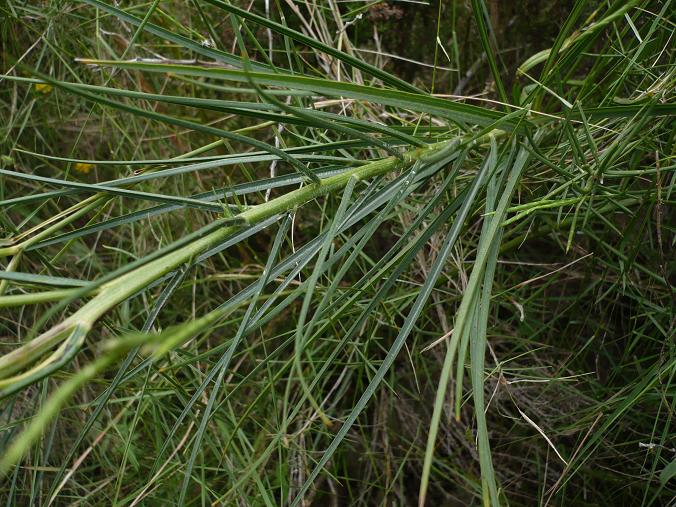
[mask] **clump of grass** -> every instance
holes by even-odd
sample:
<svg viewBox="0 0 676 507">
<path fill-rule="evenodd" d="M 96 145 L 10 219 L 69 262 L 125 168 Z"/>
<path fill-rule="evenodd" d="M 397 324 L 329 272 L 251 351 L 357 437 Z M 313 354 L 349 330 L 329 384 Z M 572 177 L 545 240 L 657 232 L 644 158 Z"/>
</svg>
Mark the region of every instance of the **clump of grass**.
<svg viewBox="0 0 676 507">
<path fill-rule="evenodd" d="M 378 29 L 399 22 L 401 10 L 356 3 L 265 5 L 251 9 L 219 0 L 119 6 L 100 0 L 38 8 L 12 0 L 1 10 L 4 17 L 0 110 L 7 120 L 0 135 L 1 306 L 2 310 L 0 491 L 9 504 L 111 503 L 246 504 L 604 504 L 662 505 L 674 496 L 674 444 L 671 432 L 674 393 L 673 288 L 674 89 L 676 78 L 669 3 L 619 2 L 594 8 L 577 1 L 545 49 L 532 47 L 495 26 L 500 12 L 480 0 L 468 6 L 424 6 L 438 25 L 429 50 L 432 74 L 411 83 L 386 70 Z M 471 22 L 473 41 L 460 45 L 456 28 Z M 505 52 L 511 42 L 519 47 L 520 61 Z"/>
</svg>

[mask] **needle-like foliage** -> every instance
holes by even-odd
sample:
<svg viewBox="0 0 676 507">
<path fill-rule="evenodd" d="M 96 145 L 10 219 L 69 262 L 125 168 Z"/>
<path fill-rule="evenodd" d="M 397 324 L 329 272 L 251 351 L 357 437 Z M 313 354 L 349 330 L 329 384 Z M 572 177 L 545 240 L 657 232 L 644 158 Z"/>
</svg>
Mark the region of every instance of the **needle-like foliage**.
<svg viewBox="0 0 676 507">
<path fill-rule="evenodd" d="M 119 3 L 106 0 L 35 2 L 9 0 L 0 7 L 0 228 L 0 497 L 6 505 L 192 505 L 665 505 L 676 493 L 676 444 L 673 437 L 676 361 L 673 274 L 676 105 L 675 22 L 671 0 L 561 4 L 531 14 L 497 2 L 354 2 L 194 0 Z M 392 52 L 399 37 L 410 41 Z"/>
</svg>

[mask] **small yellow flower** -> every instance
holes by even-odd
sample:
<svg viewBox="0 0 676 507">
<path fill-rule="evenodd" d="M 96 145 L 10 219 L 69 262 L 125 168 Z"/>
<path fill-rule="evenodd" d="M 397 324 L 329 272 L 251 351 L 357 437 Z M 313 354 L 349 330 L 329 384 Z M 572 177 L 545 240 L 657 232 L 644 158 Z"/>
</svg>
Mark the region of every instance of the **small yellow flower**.
<svg viewBox="0 0 676 507">
<path fill-rule="evenodd" d="M 51 93 L 51 92 L 53 88 L 51 85 L 44 83 L 36 83 L 34 86 L 35 91 L 46 95 L 47 94 Z"/>
<path fill-rule="evenodd" d="M 82 173 L 87 174 L 94 168 L 95 168 L 95 165 L 90 163 L 77 163 L 74 165 L 74 169 L 78 172 Z"/>
</svg>

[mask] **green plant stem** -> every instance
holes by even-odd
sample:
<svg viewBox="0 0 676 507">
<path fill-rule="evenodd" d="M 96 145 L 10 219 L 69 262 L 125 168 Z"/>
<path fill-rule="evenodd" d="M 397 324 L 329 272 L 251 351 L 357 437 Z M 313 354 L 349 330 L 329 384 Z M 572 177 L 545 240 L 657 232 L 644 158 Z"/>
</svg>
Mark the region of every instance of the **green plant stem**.
<svg viewBox="0 0 676 507">
<path fill-rule="evenodd" d="M 55 301 L 65 298 L 73 294 L 74 290 L 72 289 L 64 289 L 60 290 L 56 290 L 4 296 L 0 297 L 0 308 L 5 308 L 43 303 Z"/>
<path fill-rule="evenodd" d="M 66 332 L 78 326 L 88 331 L 100 317 L 120 303 L 147 287 L 160 278 L 221 241 L 243 225 L 230 225 L 218 229 L 143 266 L 129 272 L 102 286 L 98 294 L 64 321 L 17 349 L 0 358 L 0 369 L 4 378 L 25 368 L 42 354 L 54 347 L 67 336 Z M 323 179 L 317 184 L 311 184 L 264 203 L 254 206 L 239 214 L 236 218 L 244 225 L 253 225 L 273 216 L 292 210 L 322 195 L 329 194 L 344 187 L 353 178 L 358 180 L 367 179 L 399 169 L 408 167 L 420 159 L 431 160 L 437 153 L 443 153 L 451 142 L 445 141 L 428 147 L 411 150 L 403 155 L 401 160 L 393 156 L 382 159 L 348 170 L 343 173 Z M 6 378 L 0 382 L 0 386 L 11 386 L 13 378 Z"/>
</svg>

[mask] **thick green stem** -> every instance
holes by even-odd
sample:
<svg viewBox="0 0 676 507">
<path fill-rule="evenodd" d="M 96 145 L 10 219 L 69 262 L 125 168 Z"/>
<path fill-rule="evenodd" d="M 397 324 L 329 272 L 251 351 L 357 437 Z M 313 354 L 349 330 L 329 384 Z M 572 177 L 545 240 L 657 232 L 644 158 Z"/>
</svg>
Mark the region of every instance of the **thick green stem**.
<svg viewBox="0 0 676 507">
<path fill-rule="evenodd" d="M 42 354 L 51 349 L 65 338 L 64 331 L 79 326 L 88 330 L 104 314 L 128 298 L 147 287 L 160 278 L 220 242 L 242 226 L 234 225 L 220 228 L 200 238 L 118 278 L 102 286 L 98 294 L 64 321 L 17 349 L 0 358 L 0 370 L 5 377 L 23 369 L 33 362 Z M 248 209 L 236 217 L 244 224 L 253 225 L 271 217 L 294 209 L 322 195 L 329 194 L 344 187 L 352 177 L 360 180 L 370 178 L 390 172 L 398 168 L 408 167 L 419 159 L 431 160 L 448 148 L 449 142 L 435 143 L 427 148 L 414 149 L 404 154 L 403 161 L 393 156 L 372 162 L 346 171 L 338 175 L 323 179 L 317 184 L 312 184 L 290 192 L 277 198 Z M 11 382 L 11 378 L 2 382 L 6 384 Z"/>
</svg>

